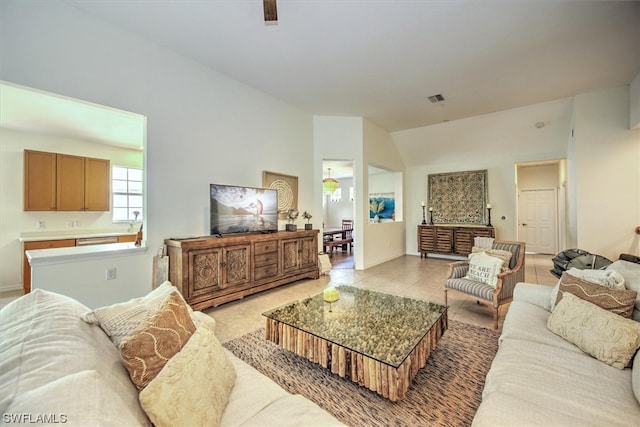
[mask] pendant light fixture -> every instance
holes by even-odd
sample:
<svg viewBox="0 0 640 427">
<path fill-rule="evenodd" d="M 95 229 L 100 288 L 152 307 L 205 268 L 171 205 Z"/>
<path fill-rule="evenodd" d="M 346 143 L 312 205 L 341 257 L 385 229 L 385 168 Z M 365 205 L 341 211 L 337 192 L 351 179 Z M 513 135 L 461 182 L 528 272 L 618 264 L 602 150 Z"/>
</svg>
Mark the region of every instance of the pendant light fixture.
<svg viewBox="0 0 640 427">
<path fill-rule="evenodd" d="M 338 181 L 333 178 L 331 178 L 330 174 L 331 168 L 328 168 L 328 177 L 324 179 L 323 180 L 323 190 L 324 194 L 329 195 L 333 194 L 339 187 L 339 185 Z"/>
</svg>

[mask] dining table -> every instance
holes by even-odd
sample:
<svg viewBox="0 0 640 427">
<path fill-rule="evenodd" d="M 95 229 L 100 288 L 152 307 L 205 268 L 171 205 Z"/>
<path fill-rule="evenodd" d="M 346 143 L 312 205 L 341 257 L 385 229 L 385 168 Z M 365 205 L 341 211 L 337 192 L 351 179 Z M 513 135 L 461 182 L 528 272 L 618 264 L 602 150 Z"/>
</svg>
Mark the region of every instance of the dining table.
<svg viewBox="0 0 640 427">
<path fill-rule="evenodd" d="M 323 237 L 329 237 L 332 239 L 336 239 L 336 236 L 341 236 L 337 239 L 343 240 L 350 236 L 351 232 L 353 232 L 353 228 L 330 227 L 323 229 Z"/>
<path fill-rule="evenodd" d="M 323 248 L 332 258 L 333 248 L 339 246 L 344 251 L 350 249 L 353 241 L 352 236 L 353 228 L 347 228 L 331 227 L 323 229 Z"/>
</svg>

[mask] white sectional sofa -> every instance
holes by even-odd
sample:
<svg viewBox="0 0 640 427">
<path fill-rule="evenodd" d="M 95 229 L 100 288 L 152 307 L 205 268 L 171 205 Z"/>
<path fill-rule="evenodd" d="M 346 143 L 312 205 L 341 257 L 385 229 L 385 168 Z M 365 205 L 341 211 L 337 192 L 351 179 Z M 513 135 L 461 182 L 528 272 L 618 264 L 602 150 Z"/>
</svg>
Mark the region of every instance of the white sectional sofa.
<svg viewBox="0 0 640 427">
<path fill-rule="evenodd" d="M 623 427 L 640 426 L 640 351 L 636 352 L 632 367 L 618 369 L 587 354 L 575 345 L 552 332 L 546 326 L 552 313 L 551 304 L 553 287 L 523 283 L 519 283 L 515 289 L 514 298 L 506 316 L 497 353 L 487 377 L 480 406 L 473 421 L 474 427 L 519 426 L 592 426 Z M 623 264 L 627 289 L 640 290 L 640 265 Z M 640 320 L 640 297 L 635 302 L 634 320 Z"/>
<path fill-rule="evenodd" d="M 90 309 L 73 299 L 43 290 L 36 290 L 6 305 L 0 312 L 0 412 L 4 415 L 1 424 L 60 424 L 70 426 L 144 426 L 151 425 L 139 402 L 138 392 L 121 361 L 119 352 L 100 326 L 83 321 L 80 317 Z M 291 395 L 271 380 L 225 350 L 237 374 L 234 384 L 220 422 L 222 426 L 319 426 L 342 425 L 336 419 L 309 400 L 299 395 Z M 212 318 L 195 311 L 199 323 L 210 323 Z M 207 405 L 205 401 L 200 410 L 207 411 Z"/>
</svg>

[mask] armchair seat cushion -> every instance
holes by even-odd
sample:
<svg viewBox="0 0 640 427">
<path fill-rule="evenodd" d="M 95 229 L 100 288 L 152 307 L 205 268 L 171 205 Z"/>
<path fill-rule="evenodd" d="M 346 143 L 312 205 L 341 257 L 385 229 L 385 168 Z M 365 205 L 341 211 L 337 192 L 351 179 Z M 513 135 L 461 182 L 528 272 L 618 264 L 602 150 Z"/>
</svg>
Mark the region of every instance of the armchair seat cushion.
<svg viewBox="0 0 640 427">
<path fill-rule="evenodd" d="M 490 285 L 465 278 L 454 278 L 450 279 L 447 279 L 445 283 L 445 288 L 452 289 L 478 297 L 490 301 L 493 299 L 493 295 L 496 289 Z"/>
</svg>

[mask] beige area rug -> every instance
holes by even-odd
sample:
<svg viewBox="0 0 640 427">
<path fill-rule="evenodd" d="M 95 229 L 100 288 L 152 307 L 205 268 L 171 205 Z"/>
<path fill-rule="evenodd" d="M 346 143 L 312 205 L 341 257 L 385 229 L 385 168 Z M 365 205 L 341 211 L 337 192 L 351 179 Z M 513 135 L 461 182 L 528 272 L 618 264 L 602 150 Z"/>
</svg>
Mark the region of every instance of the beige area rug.
<svg viewBox="0 0 640 427">
<path fill-rule="evenodd" d="M 331 373 L 320 366 L 285 350 L 264 339 L 264 329 L 260 329 L 224 344 L 234 354 L 280 384 L 286 391 L 303 395 L 334 415 L 337 419 L 350 426 L 469 426 L 479 405 L 486 375 L 497 350 L 499 332 L 459 322 L 448 320 L 449 327 L 430 356 L 425 367 L 419 371 L 408 391 L 406 399 L 394 403 L 367 389 Z"/>
</svg>

